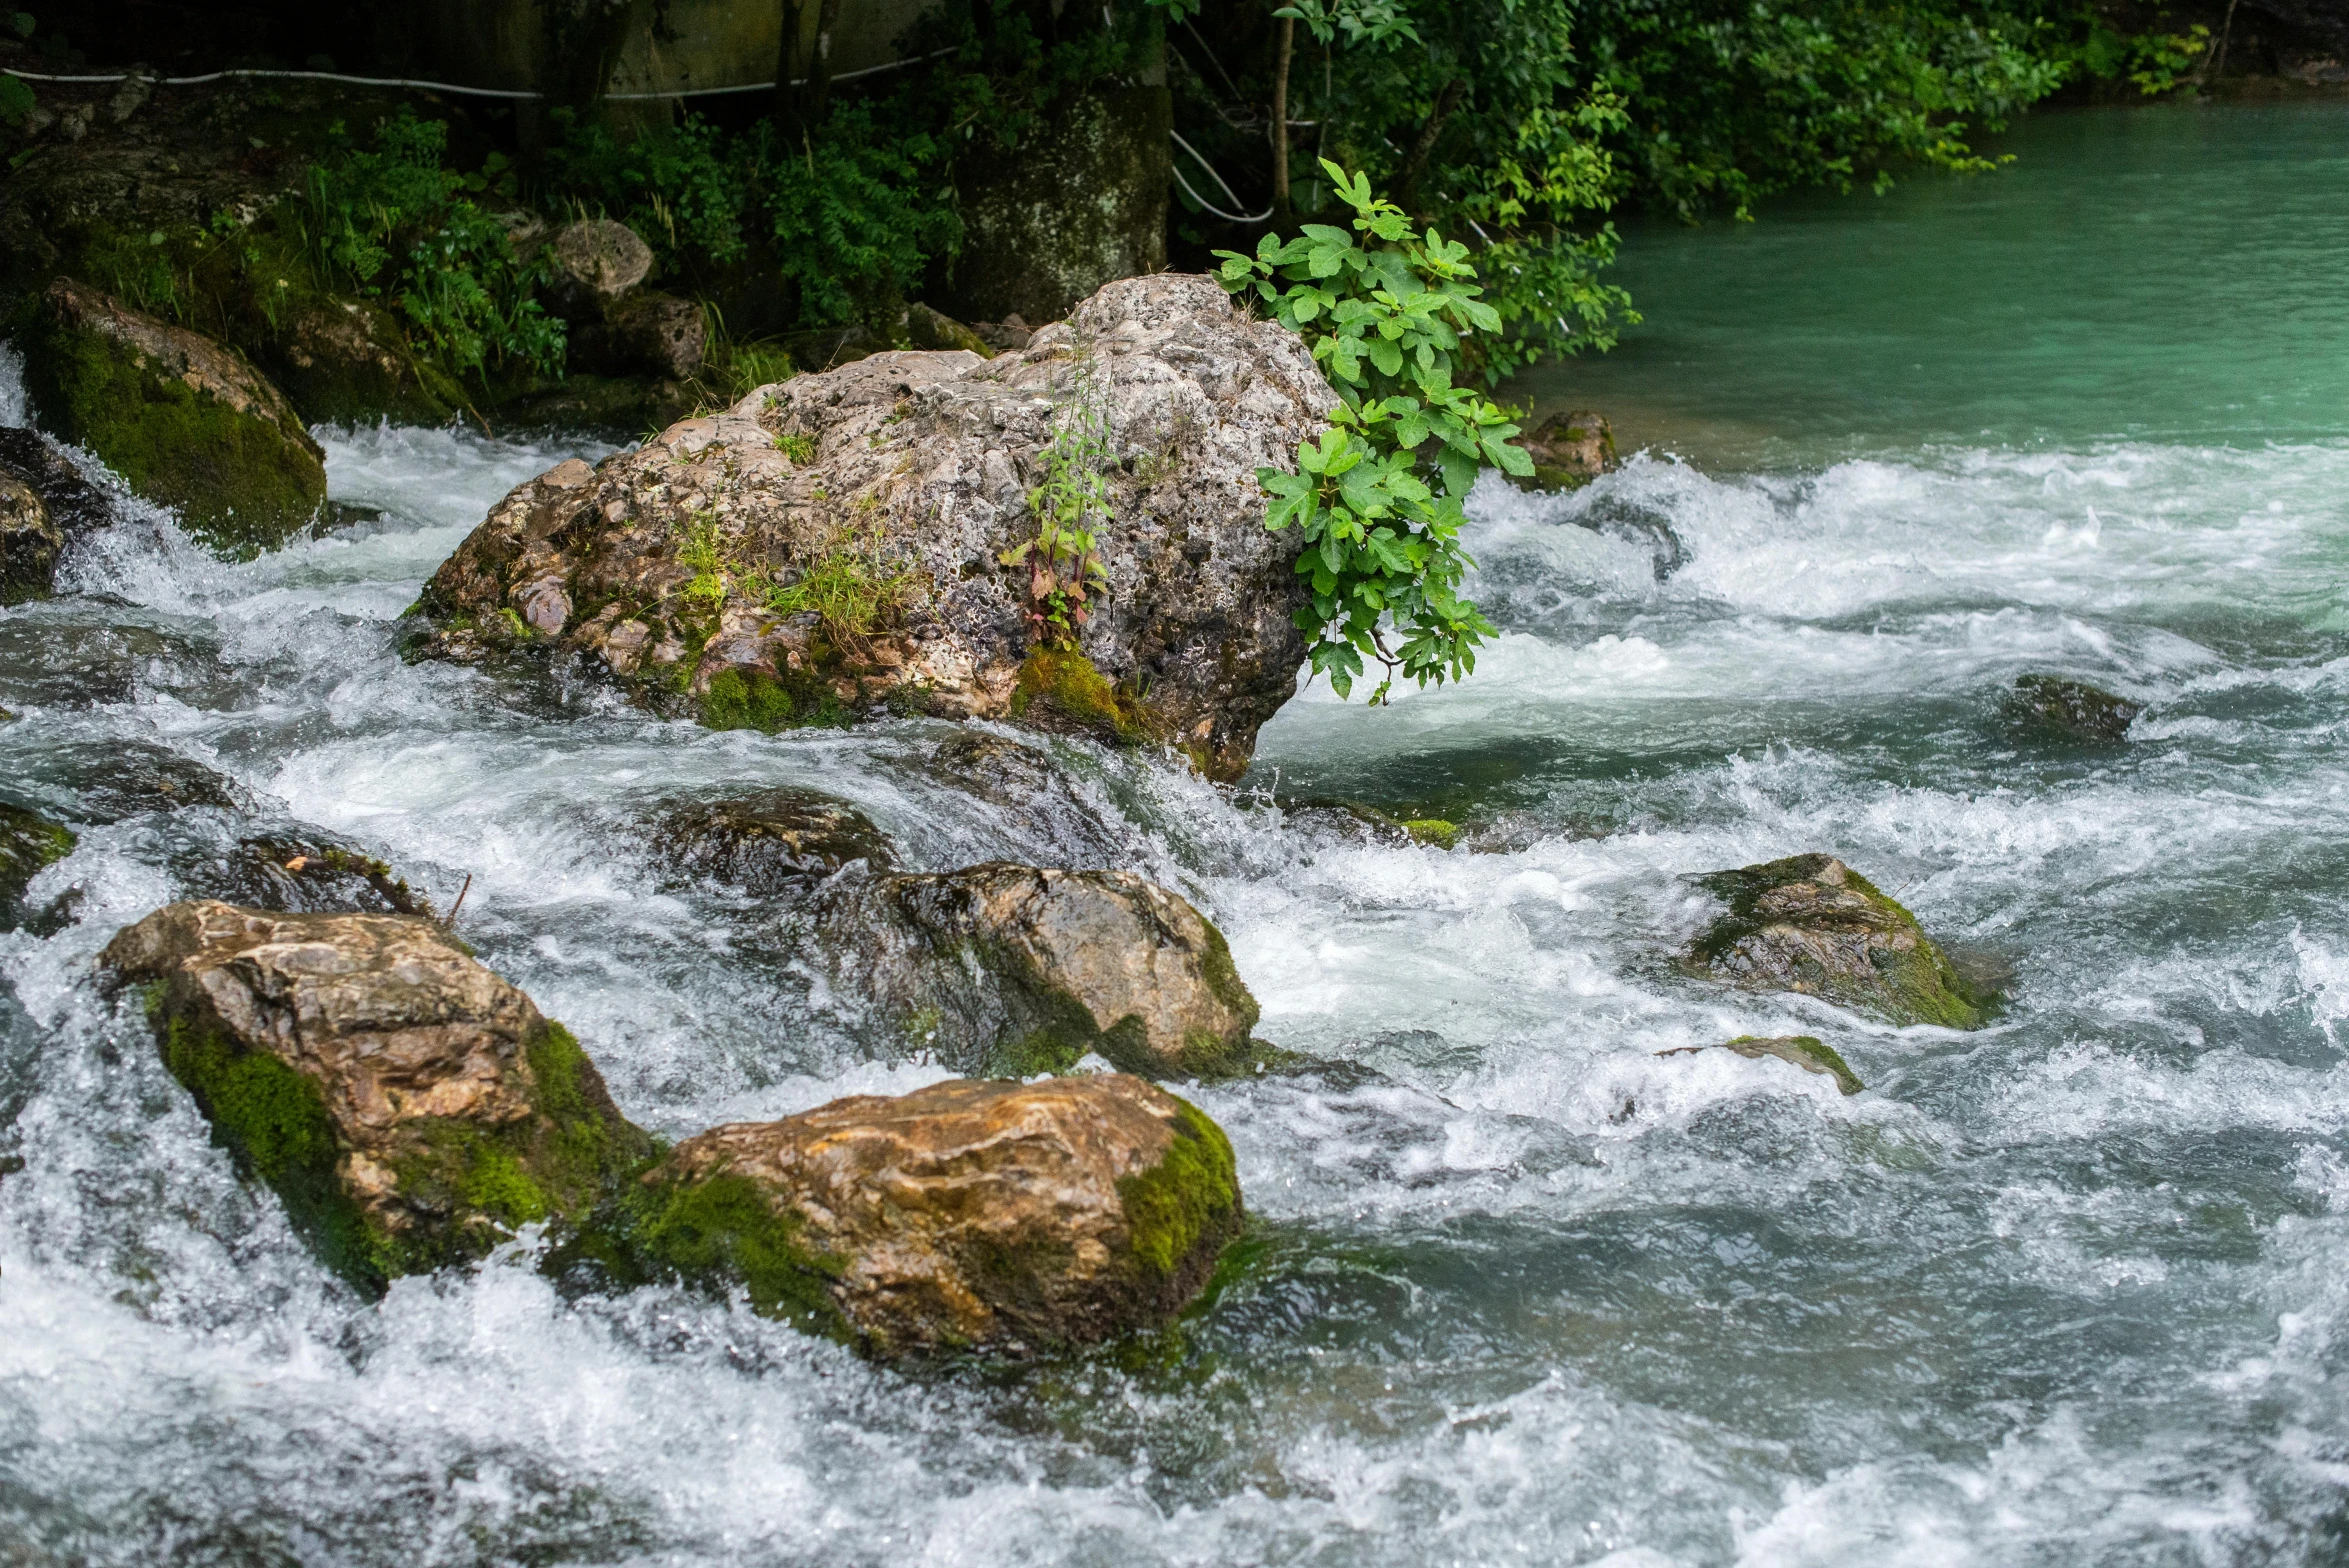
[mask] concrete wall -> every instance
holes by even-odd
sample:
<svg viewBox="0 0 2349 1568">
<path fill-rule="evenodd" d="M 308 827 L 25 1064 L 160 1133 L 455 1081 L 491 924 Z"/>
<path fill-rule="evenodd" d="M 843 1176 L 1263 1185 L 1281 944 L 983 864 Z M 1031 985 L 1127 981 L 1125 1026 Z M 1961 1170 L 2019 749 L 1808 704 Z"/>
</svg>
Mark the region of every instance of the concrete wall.
<svg viewBox="0 0 2349 1568">
<path fill-rule="evenodd" d="M 678 91 L 772 82 L 780 48 L 781 0 L 668 0 L 666 41 L 654 38 L 655 0 L 621 0 L 629 9 L 624 43 L 608 83 L 610 92 Z M 545 45 L 540 0 L 419 0 L 417 26 L 426 69 L 461 85 L 529 90 L 545 88 L 541 75 Z M 832 67 L 835 74 L 865 69 L 896 58 L 895 41 L 934 0 L 843 0 L 834 32 Z"/>
</svg>

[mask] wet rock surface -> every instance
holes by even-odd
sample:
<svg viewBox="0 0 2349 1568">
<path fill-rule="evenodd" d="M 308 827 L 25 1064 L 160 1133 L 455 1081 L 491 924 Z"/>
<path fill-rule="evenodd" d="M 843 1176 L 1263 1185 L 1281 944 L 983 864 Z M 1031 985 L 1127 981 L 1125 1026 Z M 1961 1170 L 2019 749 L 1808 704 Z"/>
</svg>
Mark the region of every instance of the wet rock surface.
<svg viewBox="0 0 2349 1568">
<path fill-rule="evenodd" d="M 1831 855 L 1808 854 L 1690 879 L 1729 907 L 1685 952 L 1684 961 L 1697 972 L 1744 989 L 1804 993 L 1902 1025 L 1925 1024 L 1968 1030 L 1988 1021 L 1991 1000 L 1963 977 L 1907 910 Z"/>
<path fill-rule="evenodd" d="M 1184 898 L 1132 872 L 1057 870 L 993 863 L 950 872 L 846 879 L 826 889 L 812 910 L 819 946 L 836 991 L 874 1007 L 907 1049 L 929 1052 L 959 1070 L 996 1076 L 1065 1070 L 1090 1051 L 1127 1071 L 1151 1077 L 1220 1076 L 1248 1067 L 1259 1006 L 1237 974 L 1221 933 Z"/>
<path fill-rule="evenodd" d="M 91 450 L 143 497 L 177 509 L 190 531 L 224 553 L 239 554 L 277 545 L 314 520 L 325 497 L 324 455 L 285 396 L 239 352 L 202 335 L 136 311 L 107 295 L 66 278 L 49 287 L 23 343 L 26 388 L 42 423 L 60 438 Z"/>
<path fill-rule="evenodd" d="M 332 297 L 302 301 L 291 309 L 278 337 L 270 345 L 265 361 L 274 379 L 306 419 L 322 423 L 371 423 L 383 417 L 401 423 L 440 424 L 454 417 L 466 402 L 464 389 L 415 358 L 393 313 L 382 304 L 368 300 Z"/>
<path fill-rule="evenodd" d="M 185 873 L 183 879 L 193 895 L 284 913 L 368 913 L 431 917 L 434 912 L 428 899 L 395 872 L 389 864 L 346 842 L 315 833 L 246 837 L 217 860 Z"/>
<path fill-rule="evenodd" d="M 811 791 L 777 788 L 727 800 L 681 804 L 667 808 L 653 822 L 649 834 L 654 861 L 666 882 L 689 884 L 714 880 L 756 897 L 771 898 L 802 894 L 859 861 L 878 872 L 893 869 L 894 856 L 887 837 L 855 807 Z"/>
<path fill-rule="evenodd" d="M 0 802 L 0 930 L 13 929 L 26 918 L 25 894 L 28 883 L 42 870 L 72 852 L 77 838 L 66 826 L 28 808 Z"/>
<path fill-rule="evenodd" d="M 1759 1037 L 1742 1036 L 1715 1047 L 1682 1047 L 1656 1053 L 1664 1057 L 1694 1055 L 1710 1049 L 1722 1049 L 1748 1059 L 1778 1059 L 1809 1073 L 1833 1077 L 1841 1093 L 1848 1096 L 1864 1092 L 1864 1086 L 1838 1053 L 1814 1036 Z"/>
<path fill-rule="evenodd" d="M 1161 274 L 1111 284 L 1014 355 L 895 351 L 760 390 L 725 414 L 681 422 L 644 447 L 600 465 L 567 464 L 510 494 L 426 585 L 413 652 L 466 661 L 529 646 L 590 656 L 655 707 L 748 716 L 762 728 L 890 707 L 953 717 L 1009 717 L 1029 662 L 1026 572 L 1000 560 L 1036 532 L 1028 505 L 1058 408 L 1092 384 L 1104 400 L 1120 461 L 1109 477 L 1114 519 L 1098 530 L 1108 584 L 1079 640 L 1087 680 L 1055 679 L 1041 709 L 1083 708 L 1120 736 L 1175 743 L 1215 776 L 1237 776 L 1263 723 L 1291 694 L 1304 643 L 1293 622 L 1295 533 L 1265 531 L 1256 468 L 1289 464 L 1335 402 L 1294 333 L 1243 317 L 1210 278 Z M 769 598 L 823 569 L 902 583 L 903 604 L 861 628 L 830 614 L 770 610 Z"/>
<path fill-rule="evenodd" d="M 389 916 L 281 914 L 200 900 L 170 905 L 117 934 L 98 961 L 118 979 L 145 983 L 164 1058 L 245 1174 L 268 1184 L 326 1263 L 361 1287 L 481 1255 L 525 1223 L 575 1221 L 652 1147 L 618 1114 L 597 1071 L 567 1032 L 542 1017 L 525 994 L 478 963 L 430 921 Z"/>
<path fill-rule="evenodd" d="M 1615 442 L 1609 423 L 1594 411 L 1571 411 L 1549 414 L 1518 441 L 1535 463 L 1533 474 L 1514 480 L 1523 488 L 1538 490 L 1576 489 L 1618 466 Z"/>
<path fill-rule="evenodd" d="M 1094 1341 L 1168 1320 L 1198 1294 L 1243 1215 L 1231 1150 L 1220 1128 L 1189 1104 L 1131 1076 L 1099 1074 L 1024 1084 L 950 1080 L 892 1099 L 858 1095 L 777 1122 L 725 1124 L 684 1141 L 643 1179 L 634 1239 L 619 1246 L 654 1271 L 745 1288 L 754 1309 L 851 1340 L 875 1355 L 976 1350 L 1015 1353 Z"/>
<path fill-rule="evenodd" d="M 0 604 L 46 595 L 52 588 L 58 560 L 69 540 L 112 519 L 104 497 L 56 447 L 34 429 L 0 426 Z"/>
<path fill-rule="evenodd" d="M 2026 736 L 2102 746 L 2122 744 L 2144 706 L 2078 680 L 2046 674 L 2027 674 L 2017 679 L 2002 701 L 2008 725 Z"/>
<path fill-rule="evenodd" d="M 1076 777 L 1045 751 L 976 727 L 937 746 L 916 765 L 923 776 L 946 783 L 982 806 L 989 822 L 1028 846 L 1040 862 L 1073 869 L 1125 867 L 1148 854 L 1147 847 L 1124 819 L 1087 795 Z"/>
</svg>

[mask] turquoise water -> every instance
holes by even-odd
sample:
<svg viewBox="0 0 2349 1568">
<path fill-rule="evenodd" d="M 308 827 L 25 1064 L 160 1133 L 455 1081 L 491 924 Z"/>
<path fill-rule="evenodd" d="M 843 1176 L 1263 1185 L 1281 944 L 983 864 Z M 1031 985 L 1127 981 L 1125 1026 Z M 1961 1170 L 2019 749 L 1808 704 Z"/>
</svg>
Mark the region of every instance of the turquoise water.
<svg viewBox="0 0 2349 1568">
<path fill-rule="evenodd" d="M 2290 106 L 2173 105 L 2125 111 L 2043 113 L 1983 147 L 2017 161 L 1992 177 L 1907 180 L 1885 197 L 1800 196 L 1772 204 L 1761 223 L 1633 227 L 1615 275 L 1648 317 L 1615 352 L 1532 374 L 1525 388 L 1544 405 L 1592 406 L 1610 414 L 1627 448 L 1654 446 L 1711 466 L 1798 467 L 1837 457 L 1941 443 L 2042 448 L 2103 439 L 2255 446 L 2349 435 L 2349 143 L 2338 100 Z"/>
<path fill-rule="evenodd" d="M 1640 457 L 1574 496 L 1528 497 L 1489 477 L 1472 506 L 1479 594 L 1503 632 L 1471 682 L 1369 711 L 1310 688 L 1268 727 L 1251 777 L 1222 793 L 1152 758 L 1042 740 L 1062 786 L 1023 812 L 976 803 L 928 762 L 951 727 L 914 721 L 770 738 L 654 722 L 593 690 L 534 689 L 394 657 L 389 621 L 505 488 L 584 447 L 403 430 L 327 433 L 332 487 L 382 518 L 241 566 L 212 562 L 142 506 L 74 556 L 59 600 L 0 613 L 0 790 L 76 821 L 82 846 L 35 884 L 61 924 L 0 941 L 0 1562 L 360 1564 L 947 1564 L 2274 1565 L 2349 1558 L 2349 494 L 2347 108 L 2076 114 L 2033 121 L 1998 178 L 1774 210 L 1754 229 L 1640 232 L 1624 269 L 1656 322 L 1614 359 L 1555 372 L 1542 397 L 1607 411 Z M 132 1012 L 91 985 L 94 952 L 248 832 L 322 827 L 365 843 L 445 900 L 468 874 L 467 940 L 581 1035 L 630 1115 L 670 1136 L 941 1076 L 870 1055 L 846 1011 L 797 968 L 774 910 L 656 880 L 636 826 L 659 800 L 786 781 L 854 799 L 924 868 L 1003 858 L 1144 868 L 1216 915 L 1274 1039 L 1336 1066 L 1191 1093 L 1230 1130 L 1255 1226 L 1218 1294 L 1170 1334 L 1022 1367 L 885 1370 L 722 1304 L 663 1290 L 566 1301 L 513 1254 L 360 1302 L 315 1267 L 268 1196 L 240 1187 Z M 1722 992 L 1679 973 L 1671 955 L 1706 915 L 1681 876 L 1812 849 L 1840 853 L 1959 948 L 2012 971 L 2010 1012 L 1982 1033 L 1892 1029 L 1803 999 Z M 2088 752 L 2010 735 L 1998 693 L 2035 669 L 2087 677 L 2148 705 L 2123 748 Z M 1793 1031 L 1821 1035 L 1870 1086 L 1851 1099 L 1780 1062 L 1657 1051 Z M 1452 852 L 1351 837 L 1324 797 L 1461 822 Z M 226 804 L 121 807 L 123 780 L 165 758 L 214 770 Z"/>
</svg>

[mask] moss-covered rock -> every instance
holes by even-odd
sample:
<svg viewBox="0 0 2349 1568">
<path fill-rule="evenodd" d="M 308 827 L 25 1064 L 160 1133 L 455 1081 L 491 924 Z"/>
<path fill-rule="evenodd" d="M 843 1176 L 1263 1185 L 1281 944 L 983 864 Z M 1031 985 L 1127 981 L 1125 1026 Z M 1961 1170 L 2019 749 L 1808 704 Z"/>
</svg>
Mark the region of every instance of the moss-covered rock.
<svg viewBox="0 0 2349 1568">
<path fill-rule="evenodd" d="M 1576 489 L 1619 466 L 1612 429 L 1602 415 L 1588 411 L 1551 413 L 1518 441 L 1535 463 L 1532 474 L 1512 479 L 1520 488 L 1545 491 Z"/>
<path fill-rule="evenodd" d="M 1131 872 L 1049 870 L 996 862 L 952 872 L 847 879 L 827 889 L 812 916 L 836 989 L 874 1004 L 903 1043 L 973 1073 L 1023 1075 L 1064 1070 L 1090 1051 L 1145 1077 L 1216 1077 L 1246 1071 L 1256 1057 L 1251 1034 L 1260 1009 L 1234 967 L 1224 937 L 1186 899 Z"/>
<path fill-rule="evenodd" d="M 1137 744 L 1152 736 L 1148 716 L 1127 694 L 1119 692 L 1084 653 L 1072 649 L 1037 647 L 1026 655 L 1008 706 L 1008 717 L 1047 730 L 1090 734 L 1112 743 Z"/>
<path fill-rule="evenodd" d="M 24 919 L 23 897 L 30 880 L 44 868 L 70 854 L 78 840 L 67 827 L 27 808 L 0 802 L 0 930 L 13 929 Z"/>
<path fill-rule="evenodd" d="M 1847 1096 L 1863 1093 L 1865 1087 L 1836 1051 L 1814 1036 L 1765 1037 L 1741 1036 L 1716 1047 L 1682 1047 L 1655 1053 L 1661 1056 L 1693 1055 L 1707 1049 L 1723 1049 L 1749 1059 L 1773 1058 L 1787 1062 L 1806 1072 L 1834 1078 L 1841 1093 Z"/>
<path fill-rule="evenodd" d="M 1924 1024 L 1967 1030 L 1987 1022 L 1993 999 L 1977 991 L 1923 931 L 1911 913 L 1833 856 L 1811 854 L 1695 877 L 1697 883 L 1729 907 L 1688 949 L 1684 958 L 1696 971 L 1744 988 L 1808 994 L 1903 1025 Z"/>
<path fill-rule="evenodd" d="M 2004 711 L 2010 726 L 2028 736 L 2088 745 L 2118 745 L 2126 740 L 2128 730 L 2144 706 L 2078 680 L 2045 674 L 2022 675 L 2004 697 Z"/>
<path fill-rule="evenodd" d="M 258 835 L 241 839 L 226 853 L 180 870 L 182 883 L 194 895 L 284 913 L 371 913 L 429 917 L 434 913 L 428 900 L 382 860 L 347 842 L 313 832 Z"/>
<path fill-rule="evenodd" d="M 345 297 L 323 296 L 298 300 L 285 314 L 280 331 L 266 344 L 265 361 L 274 379 L 306 420 L 319 423 L 371 424 L 380 419 L 428 425 L 447 423 L 468 405 L 465 390 L 437 366 L 412 353 L 396 318 L 379 302 Z"/>
<path fill-rule="evenodd" d="M 1425 818 L 1402 821 L 1401 827 L 1414 843 L 1444 850 L 1451 850 L 1459 841 L 1461 830 L 1456 824 L 1444 819 Z"/>
<path fill-rule="evenodd" d="M 313 520 L 325 498 L 324 456 L 287 399 L 240 354 L 199 334 L 132 310 L 110 297 L 66 278 L 51 285 L 24 341 L 26 387 L 38 415 L 52 432 L 95 453 L 144 497 L 175 508 L 190 531 L 224 553 L 250 554 L 282 543 Z"/>
<path fill-rule="evenodd" d="M 167 1067 L 189 1091 L 242 1171 L 277 1191 L 291 1219 L 332 1267 L 363 1289 L 380 1289 L 388 1279 L 478 1257 L 526 1223 L 576 1224 L 654 1152 L 650 1138 L 621 1118 L 595 1068 L 566 1030 L 542 1017 L 526 995 L 479 964 L 429 920 L 367 915 L 283 915 L 208 901 L 169 905 L 116 935 L 99 959 L 119 979 L 144 983 Z"/>
<path fill-rule="evenodd" d="M 1232 1152 L 1223 1132 L 1193 1106 L 1130 1076 L 1101 1075 L 1024 1084 L 952 1080 L 900 1097 L 853 1096 L 777 1122 L 720 1126 L 683 1142 L 644 1176 L 609 1252 L 653 1273 L 745 1291 L 754 1309 L 848 1341 L 875 1355 L 962 1351 L 1014 1352 L 1085 1343 L 1169 1320 L 1196 1296 L 1244 1217 Z"/>
</svg>

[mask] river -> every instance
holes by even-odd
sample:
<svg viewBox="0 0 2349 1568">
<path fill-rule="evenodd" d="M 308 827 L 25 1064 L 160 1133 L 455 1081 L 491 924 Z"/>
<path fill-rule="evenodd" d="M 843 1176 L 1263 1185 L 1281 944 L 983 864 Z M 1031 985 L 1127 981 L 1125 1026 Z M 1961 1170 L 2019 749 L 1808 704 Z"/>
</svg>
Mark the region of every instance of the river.
<svg viewBox="0 0 2349 1568">
<path fill-rule="evenodd" d="M 1271 723 L 1241 789 L 1222 793 L 1150 758 L 1051 741 L 1067 784 L 1020 813 L 974 802 L 927 765 L 947 726 L 918 720 L 770 738 L 652 721 L 593 689 L 543 689 L 396 658 L 390 621 L 505 488 L 593 444 L 393 429 L 325 433 L 343 527 L 246 565 L 217 563 L 142 505 L 72 556 L 60 598 L 0 613 L 1 792 L 77 823 L 81 845 L 34 885 L 60 919 L 0 941 L 0 1563 L 592 1564 L 2287 1564 L 2349 1553 L 2349 623 L 2349 109 L 2330 105 L 2050 113 L 2003 141 L 2021 160 L 1997 176 L 1776 204 L 1756 226 L 1634 231 L 1623 273 L 1653 320 L 1610 358 L 1537 374 L 1536 396 L 1608 411 L 1635 458 L 1575 496 L 1527 497 L 1488 476 L 1473 505 L 1478 594 L 1503 631 L 1468 684 L 1369 710 L 1312 688 Z M 655 800 L 783 781 L 853 799 L 924 869 L 996 858 L 1145 868 L 1215 914 L 1278 1042 L 1338 1066 L 1190 1092 L 1232 1135 L 1254 1224 L 1214 1300 L 1169 1333 L 1026 1366 L 893 1370 L 681 1291 L 565 1301 L 515 1247 L 474 1272 L 404 1280 L 369 1304 L 322 1273 L 267 1195 L 241 1187 L 134 1015 L 91 984 L 96 949 L 253 833 L 324 829 L 382 853 L 445 905 L 469 875 L 465 937 L 583 1039 L 631 1117 L 669 1136 L 943 1076 L 864 1057 L 752 901 L 660 881 L 638 827 Z M 1704 911 L 1680 876 L 1813 849 L 1840 853 L 1956 946 L 2011 968 L 2011 1009 L 1982 1033 L 1891 1029 L 1802 999 L 1722 992 L 1671 963 Z M 2019 742 L 2000 725 L 1998 692 L 2028 670 L 2085 677 L 2149 705 L 2122 749 Z M 1870 1086 L 1854 1098 L 1781 1062 L 1658 1050 L 1797 1031 L 1821 1035 Z M 1321 796 L 1464 825 L 1452 851 L 1356 841 Z M 160 809 L 154 781 L 196 763 L 224 778 L 215 803 Z"/>
</svg>

